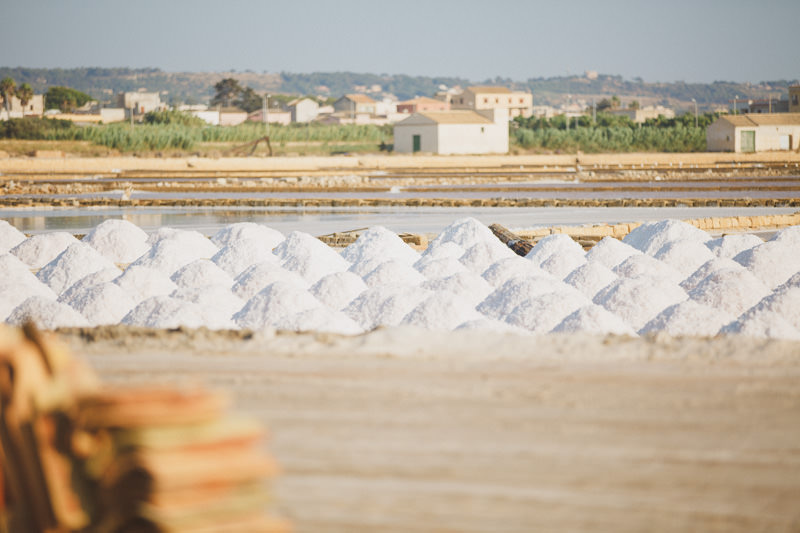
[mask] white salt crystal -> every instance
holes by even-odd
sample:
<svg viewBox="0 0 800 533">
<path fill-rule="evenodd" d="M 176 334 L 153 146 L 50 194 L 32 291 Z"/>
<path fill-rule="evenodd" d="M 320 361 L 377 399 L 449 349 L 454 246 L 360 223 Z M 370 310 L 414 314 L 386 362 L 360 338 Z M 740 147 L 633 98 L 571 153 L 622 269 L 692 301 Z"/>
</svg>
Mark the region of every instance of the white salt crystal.
<svg viewBox="0 0 800 533">
<path fill-rule="evenodd" d="M 499 260 L 512 257 L 519 257 L 509 248 L 497 240 L 497 244 L 485 242 L 477 243 L 466 250 L 459 260 L 467 269 L 476 274 L 480 275 L 488 268 Z"/>
<path fill-rule="evenodd" d="M 618 279 L 618 276 L 607 267 L 598 261 L 587 261 L 567 275 L 564 279 L 565 283 L 572 286 L 591 300 L 601 289 Z"/>
<path fill-rule="evenodd" d="M 790 226 L 779 231 L 769 240 L 772 241 L 781 242 L 785 244 L 800 247 L 800 226 Z"/>
<path fill-rule="evenodd" d="M 637 336 L 636 332 L 625 322 L 618 316 L 597 305 L 590 303 L 574 311 L 567 316 L 556 326 L 552 330 L 553 333 L 580 333 L 596 335 L 606 335 L 610 334 L 619 335 Z"/>
<path fill-rule="evenodd" d="M 357 297 L 343 310 L 345 314 L 358 323 L 365 330 L 371 330 L 378 326 L 391 326 L 398 325 L 411 310 L 431 295 L 433 292 L 420 286 L 410 287 L 399 285 L 385 285 L 369 289 Z"/>
<path fill-rule="evenodd" d="M 186 289 L 220 286 L 229 289 L 233 286 L 234 280 L 230 275 L 210 260 L 206 259 L 197 259 L 176 271 L 170 278 L 179 288 L 188 288 Z"/>
<path fill-rule="evenodd" d="M 361 262 L 379 260 L 383 262 L 391 259 L 411 265 L 419 259 L 420 255 L 406 243 L 395 233 L 381 226 L 375 226 L 360 235 L 356 241 L 345 248 L 341 253 L 343 258 L 354 265 Z"/>
<path fill-rule="evenodd" d="M 125 291 L 134 301 L 137 305 L 147 299 L 158 296 L 167 296 L 177 289 L 178 287 L 169 277 L 168 275 L 159 270 L 143 266 L 131 265 L 120 275 L 113 282 Z"/>
<path fill-rule="evenodd" d="M 471 217 L 467 217 L 457 220 L 448 226 L 429 244 L 429 248 L 435 249 L 445 243 L 454 243 L 465 249 L 481 242 L 499 242 L 498 239 L 486 225 Z"/>
<path fill-rule="evenodd" d="M 748 234 L 729 234 L 722 237 L 711 240 L 705 243 L 706 245 L 717 257 L 731 259 L 743 251 L 763 243 L 764 241 L 756 235 Z"/>
<path fill-rule="evenodd" d="M 269 326 L 275 327 L 284 317 L 323 305 L 307 291 L 287 283 L 278 281 L 266 287 L 250 299 L 240 311 L 233 316 L 234 321 L 242 328 L 251 329 L 262 329 Z"/>
<path fill-rule="evenodd" d="M 654 258 L 670 266 L 679 272 L 683 279 L 689 276 L 702 265 L 716 256 L 704 244 L 696 241 L 685 241 L 681 240 L 668 242 L 657 251 Z"/>
<path fill-rule="evenodd" d="M 28 321 L 34 322 L 39 329 L 49 330 L 64 327 L 90 327 L 89 321 L 79 313 L 67 305 L 45 297 L 37 296 L 31 296 L 17 306 L 9 316 L 6 322 L 19 327 Z"/>
<path fill-rule="evenodd" d="M 14 255 L 31 268 L 36 269 L 42 268 L 54 259 L 70 245 L 78 242 L 72 234 L 65 232 L 54 232 L 34 235 L 19 244 L 10 250 L 10 253 Z"/>
<path fill-rule="evenodd" d="M 479 331 L 491 331 L 497 333 L 511 334 L 515 335 L 526 336 L 531 335 L 528 331 L 499 320 L 482 317 L 483 318 L 466 321 L 454 329 L 456 330 Z"/>
<path fill-rule="evenodd" d="M 122 288 L 111 282 L 101 282 L 74 289 L 71 287 L 69 291 L 60 297 L 58 301 L 68 305 L 85 317 L 92 326 L 117 324 L 135 307 L 136 303 Z M 81 283 L 77 282 L 73 287 Z"/>
<path fill-rule="evenodd" d="M 743 266 L 731 259 L 716 257 L 701 265 L 699 268 L 683 281 L 680 284 L 683 289 L 688 292 L 695 288 L 699 284 L 709 275 L 720 270 L 726 269 L 741 270 L 746 270 Z"/>
<path fill-rule="evenodd" d="M 57 295 L 85 276 L 104 269 L 112 269 L 117 267 L 88 244 L 77 241 L 69 246 L 60 254 L 38 272 L 37 278 L 51 288 Z"/>
<path fill-rule="evenodd" d="M 690 299 L 668 307 L 642 327 L 639 332 L 641 335 L 651 332 L 664 332 L 674 336 L 715 336 L 721 328 L 735 319 L 735 315 L 723 310 Z"/>
<path fill-rule="evenodd" d="M 181 232 L 171 237 L 159 240 L 143 255 L 134 261 L 130 266 L 137 266 L 146 267 L 158 270 L 169 276 L 184 266 L 198 259 L 209 259 L 218 252 L 217 246 L 197 232 Z"/>
<path fill-rule="evenodd" d="M 520 277 L 539 276 L 550 277 L 550 275 L 531 262 L 515 254 L 514 256 L 499 260 L 490 266 L 482 273 L 482 277 L 491 285 L 495 287 L 500 287 L 511 278 Z"/>
<path fill-rule="evenodd" d="M 265 244 L 260 241 L 250 240 L 236 240 L 220 249 L 210 260 L 231 276 L 235 277 L 254 264 L 265 262 L 272 262 L 279 265 L 279 259 L 273 254 L 271 245 Z"/>
<path fill-rule="evenodd" d="M 261 262 L 253 265 L 236 277 L 232 289 L 233 293 L 246 301 L 250 299 L 262 290 L 273 283 L 280 281 L 304 290 L 308 289 L 309 285 L 307 281 L 297 274 L 286 270 L 282 267 L 271 262 Z"/>
<path fill-rule="evenodd" d="M 695 301 L 726 312 L 732 315 L 731 321 L 772 292 L 762 282 L 746 269 L 722 269 L 710 274 L 688 293 L 690 298 Z"/>
<path fill-rule="evenodd" d="M 25 234 L 17 229 L 5 220 L 0 220 L 0 254 L 6 253 L 11 249 L 23 242 L 26 238 Z"/>
<path fill-rule="evenodd" d="M 424 257 L 414 265 L 414 268 L 427 279 L 436 279 L 450 276 L 460 272 L 467 272 L 467 269 L 459 260 L 452 257 L 444 257 L 432 260 L 428 257 Z"/>
<path fill-rule="evenodd" d="M 0 279 L 0 320 L 5 320 L 14 310 L 18 306 L 28 298 L 35 296 L 51 300 L 56 300 L 57 296 L 51 289 L 36 278 L 30 271 L 26 265 L 12 254 L 0 254 L 0 271 L 2 275 Z"/>
<path fill-rule="evenodd" d="M 800 286 L 787 283 L 779 287 L 771 294 L 763 299 L 743 314 L 735 321 L 722 328 L 721 333 L 734 334 L 763 338 L 774 338 L 800 340 Z"/>
<path fill-rule="evenodd" d="M 216 245 L 221 248 L 228 246 L 237 241 L 256 241 L 263 247 L 273 249 L 281 243 L 285 238 L 281 232 L 267 226 L 251 222 L 243 222 L 231 224 L 221 229 L 211 237 L 211 241 Z"/>
<path fill-rule="evenodd" d="M 169 329 L 181 327 L 197 328 L 205 325 L 201 307 L 194 303 L 167 296 L 154 296 L 141 302 L 122 319 L 121 323 L 127 325 L 150 328 Z"/>
<path fill-rule="evenodd" d="M 453 242 L 443 242 L 435 247 L 429 245 L 421 255 L 421 259 L 416 262 L 418 263 L 423 259 L 430 261 L 449 257 L 457 259 L 461 258 L 467 250 L 461 246 Z"/>
<path fill-rule="evenodd" d="M 586 263 L 585 255 L 582 250 L 578 251 L 574 249 L 566 249 L 552 254 L 539 265 L 541 269 L 551 274 L 558 279 L 562 279 L 569 275 L 572 271 Z"/>
<path fill-rule="evenodd" d="M 540 295 L 558 291 L 578 291 L 549 275 L 531 276 L 519 278 L 512 278 L 491 293 L 478 305 L 477 310 L 488 317 L 504 320 L 517 306 Z"/>
<path fill-rule="evenodd" d="M 81 240 L 85 243 L 90 245 L 102 255 L 117 264 L 129 264 L 147 252 L 150 247 L 147 233 L 129 221 L 118 219 L 108 219 L 95 227 Z"/>
<path fill-rule="evenodd" d="M 459 295 L 473 307 L 477 306 L 481 302 L 495 289 L 487 281 L 473 272 L 468 271 L 458 273 L 442 278 L 426 281 L 422 283 L 422 287 L 436 292 L 447 292 Z"/>
<path fill-rule="evenodd" d="M 630 278 L 643 277 L 664 280 L 677 284 L 683 281 L 684 277 L 681 273 L 672 267 L 648 255 L 641 254 L 632 256 L 625 260 L 614 268 L 613 272 L 621 278 Z"/>
<path fill-rule="evenodd" d="M 649 255 L 653 255 L 667 243 L 680 240 L 690 240 L 701 243 L 709 242 L 712 238 L 705 232 L 687 223 L 677 220 L 668 219 L 662 221 L 646 223 L 634 229 L 624 238 L 623 242 Z"/>
<path fill-rule="evenodd" d="M 193 303 L 199 305 L 204 325 L 211 329 L 235 329 L 236 326 L 232 319 L 233 315 L 243 308 L 245 301 L 232 293 L 228 288 L 217 285 L 213 286 L 190 288 L 177 288 L 170 296 L 176 299 Z"/>
<path fill-rule="evenodd" d="M 398 284 L 406 286 L 417 285 L 427 280 L 425 276 L 406 263 L 395 260 L 389 260 L 380 264 L 372 271 L 362 278 L 368 287 L 376 287 L 391 284 Z"/>
<path fill-rule="evenodd" d="M 542 238 L 530 251 L 525 257 L 534 263 L 534 265 L 539 266 L 554 254 L 559 253 L 568 253 L 585 255 L 583 248 L 568 235 L 564 234 L 553 234 Z"/>
<path fill-rule="evenodd" d="M 451 331 L 463 323 L 484 318 L 481 314 L 476 311 L 471 301 L 458 294 L 447 291 L 433 292 L 433 294 L 420 303 L 403 318 L 400 324 L 420 327 L 430 330 L 436 330 Z"/>
<path fill-rule="evenodd" d="M 735 261 L 741 264 L 767 285 L 771 289 L 775 288 L 783 283 L 800 270 L 800 248 L 787 241 L 771 240 L 740 253 L 734 257 Z"/>
<path fill-rule="evenodd" d="M 678 285 L 666 280 L 645 276 L 630 278 L 621 278 L 598 292 L 592 301 L 617 315 L 637 331 L 667 307 L 686 300 L 688 296 Z"/>
<path fill-rule="evenodd" d="M 360 277 L 349 271 L 330 274 L 322 278 L 309 289 L 309 292 L 324 304 L 334 310 L 341 310 L 359 295 L 369 288 L 367 285 Z"/>
<path fill-rule="evenodd" d="M 73 297 L 75 293 L 82 291 L 89 287 L 112 281 L 118 277 L 123 272 L 118 268 L 108 268 L 95 272 L 84 277 L 72 284 L 69 288 L 65 290 L 58 296 L 58 300 L 62 302 L 67 302 Z"/>
<path fill-rule="evenodd" d="M 318 239 L 306 233 L 294 231 L 274 250 L 275 255 L 281 260 L 281 264 L 285 269 L 295 272 L 305 279 L 308 283 L 313 284 L 326 275 L 336 272 L 346 271 L 351 265 L 343 257 Z"/>
<path fill-rule="evenodd" d="M 600 263 L 611 269 L 612 269 L 633 255 L 638 255 L 643 253 L 627 244 L 613 237 L 607 236 L 591 248 L 586 254 L 587 261 L 595 261 Z"/>
<path fill-rule="evenodd" d="M 588 299 L 577 291 L 559 291 L 543 294 L 527 299 L 514 308 L 505 318 L 508 323 L 525 329 L 533 333 L 540 334 L 547 333 L 560 324 L 561 321 L 573 312 L 591 303 Z"/>
</svg>

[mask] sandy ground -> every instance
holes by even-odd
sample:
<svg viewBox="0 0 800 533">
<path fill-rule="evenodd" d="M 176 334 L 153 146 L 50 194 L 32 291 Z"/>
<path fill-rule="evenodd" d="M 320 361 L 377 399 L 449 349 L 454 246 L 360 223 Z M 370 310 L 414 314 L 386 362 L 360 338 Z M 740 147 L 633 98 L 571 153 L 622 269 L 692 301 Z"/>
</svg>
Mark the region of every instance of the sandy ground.
<svg viewBox="0 0 800 533">
<path fill-rule="evenodd" d="M 65 335 L 75 352 L 86 356 L 105 381 L 116 384 L 202 382 L 231 394 L 238 409 L 255 415 L 269 427 L 272 437 L 269 447 L 285 471 L 274 487 L 277 510 L 294 521 L 298 532 L 468 532 L 599 531 L 798 532 L 800 523 L 800 343 L 733 338 L 712 339 L 540 337 L 536 339 L 471 332 L 434 334 L 405 329 L 387 329 L 352 338 L 323 335 L 249 335 L 240 333 L 155 332 L 110 328 Z"/>
</svg>

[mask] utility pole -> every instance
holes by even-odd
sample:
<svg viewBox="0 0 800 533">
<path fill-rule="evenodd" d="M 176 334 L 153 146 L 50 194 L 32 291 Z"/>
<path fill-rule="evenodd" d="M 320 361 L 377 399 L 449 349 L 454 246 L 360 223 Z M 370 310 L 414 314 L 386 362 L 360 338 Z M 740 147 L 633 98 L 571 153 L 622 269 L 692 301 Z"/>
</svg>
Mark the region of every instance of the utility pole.
<svg viewBox="0 0 800 533">
<path fill-rule="evenodd" d="M 596 103 L 594 97 L 592 100 L 592 108 L 593 110 L 592 115 L 593 119 L 593 123 L 596 124 Z"/>
<path fill-rule="evenodd" d="M 265 105 L 265 113 L 266 127 L 267 137 L 269 137 L 269 131 L 270 127 L 269 122 L 269 102 L 270 94 L 266 94 Z"/>
</svg>

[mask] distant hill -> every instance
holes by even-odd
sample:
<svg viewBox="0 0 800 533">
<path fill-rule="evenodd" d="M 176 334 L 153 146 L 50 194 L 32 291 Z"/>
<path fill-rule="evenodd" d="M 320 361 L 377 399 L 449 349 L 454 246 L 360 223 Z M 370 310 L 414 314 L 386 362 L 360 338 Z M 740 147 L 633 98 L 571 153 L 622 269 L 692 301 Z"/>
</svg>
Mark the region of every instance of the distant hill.
<svg viewBox="0 0 800 533">
<path fill-rule="evenodd" d="M 568 76 L 548 78 L 533 78 L 523 81 L 500 78 L 481 80 L 447 77 L 433 77 L 342 72 L 301 74 L 292 73 L 220 72 L 216 73 L 166 72 L 156 69 L 105 68 L 39 69 L 0 67 L 0 79 L 10 75 L 19 84 L 28 82 L 38 94 L 51 86 L 68 86 L 87 93 L 101 101 L 110 101 L 116 92 L 142 89 L 161 92 L 164 100 L 170 103 L 203 103 L 209 100 L 213 92 L 213 85 L 223 78 L 233 77 L 256 91 L 289 94 L 305 94 L 338 97 L 346 93 L 374 91 L 374 97 L 391 94 L 402 100 L 424 95 L 431 96 L 442 86 L 452 87 L 479 84 L 501 85 L 534 92 L 534 104 L 560 104 L 568 100 L 590 102 L 617 95 L 626 104 L 635 99 L 641 104 L 662 104 L 680 109 L 688 107 L 693 97 L 703 109 L 724 106 L 732 99 L 786 98 L 788 86 L 799 82 L 795 80 L 779 80 L 751 84 L 720 81 L 711 83 L 659 82 L 646 82 L 640 79 L 626 80 L 619 76 L 601 74 L 591 79 L 584 76 Z"/>
</svg>

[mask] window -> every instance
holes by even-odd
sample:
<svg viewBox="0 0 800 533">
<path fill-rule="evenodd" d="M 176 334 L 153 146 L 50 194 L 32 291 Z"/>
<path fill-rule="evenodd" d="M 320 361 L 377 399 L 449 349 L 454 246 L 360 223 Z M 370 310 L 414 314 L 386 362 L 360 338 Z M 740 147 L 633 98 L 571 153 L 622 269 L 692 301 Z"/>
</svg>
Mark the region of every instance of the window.
<svg viewBox="0 0 800 533">
<path fill-rule="evenodd" d="M 523 104 L 524 102 L 523 98 L 520 98 L 519 101 L 520 104 Z"/>
<path fill-rule="evenodd" d="M 798 105 L 798 94 L 793 94 L 792 97 L 792 105 Z"/>
<path fill-rule="evenodd" d="M 499 103 L 499 98 L 496 97 L 495 99 L 495 103 Z"/>
<path fill-rule="evenodd" d="M 484 103 L 488 103 L 488 98 L 484 98 Z"/>
<path fill-rule="evenodd" d="M 484 133 L 485 132 L 485 128 L 483 127 L 481 127 L 481 133 Z"/>
</svg>

